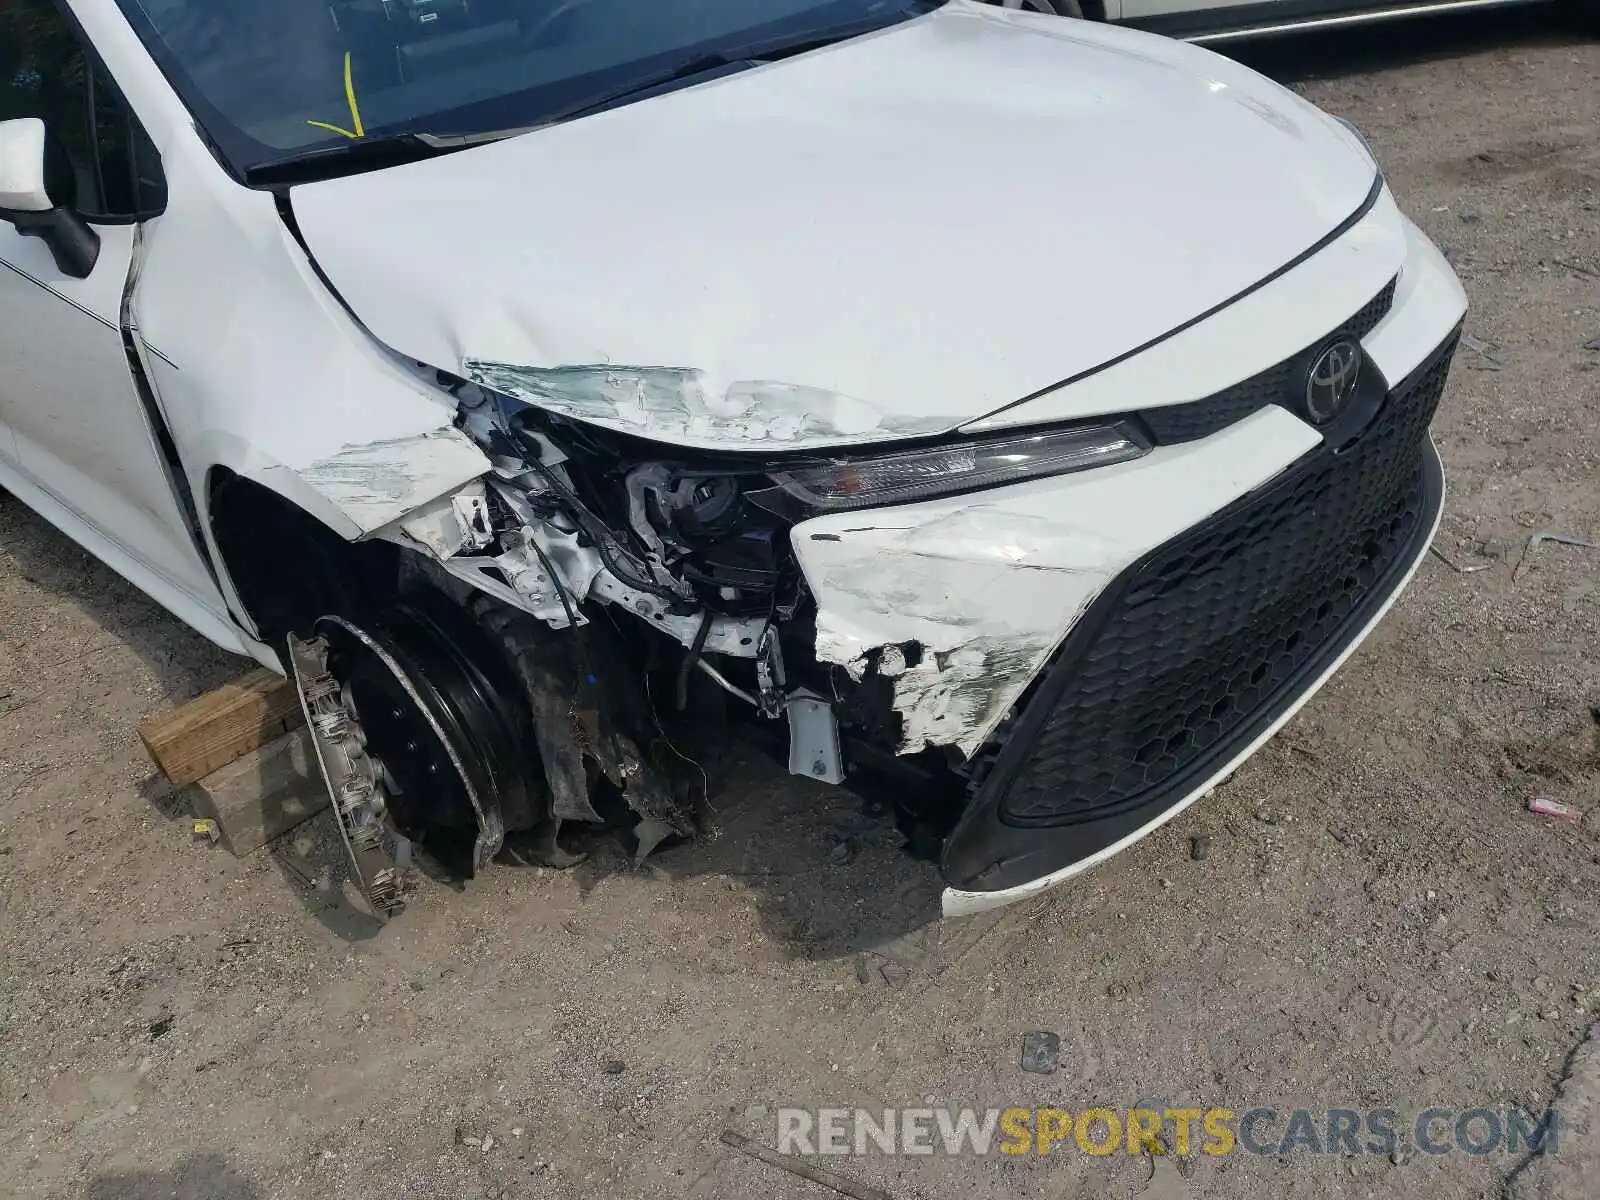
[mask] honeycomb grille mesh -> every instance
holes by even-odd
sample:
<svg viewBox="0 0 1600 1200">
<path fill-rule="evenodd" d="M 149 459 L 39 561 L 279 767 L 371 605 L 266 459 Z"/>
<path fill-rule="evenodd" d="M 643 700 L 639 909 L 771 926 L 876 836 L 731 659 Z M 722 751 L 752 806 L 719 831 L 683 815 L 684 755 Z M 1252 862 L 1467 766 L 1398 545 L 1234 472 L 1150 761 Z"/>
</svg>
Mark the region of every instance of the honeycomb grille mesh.
<svg viewBox="0 0 1600 1200">
<path fill-rule="evenodd" d="M 1291 380 L 1298 378 L 1302 359 L 1309 347 L 1249 379 L 1199 401 L 1144 411 L 1140 414 L 1158 444 L 1174 444 L 1209 436 L 1267 405 L 1292 402 Z M 1359 340 L 1371 332 L 1389 311 L 1394 301 L 1396 281 L 1392 281 L 1352 317 L 1319 341 L 1316 346 L 1345 335 Z"/>
<path fill-rule="evenodd" d="M 1430 420 L 1441 397 L 1454 348 L 1452 339 L 1425 371 L 1391 394 L 1367 432 L 1340 453 L 1317 450 L 1279 483 L 1243 500 L 1156 552 L 1110 596 L 1107 616 L 1066 640 L 1053 670 L 1066 673 L 1065 688 L 1052 700 L 1047 686 L 1029 703 L 1052 703 L 1032 750 L 1013 777 L 1001 803 L 1001 818 L 1011 825 L 1071 825 L 1127 811 L 1153 799 L 1163 784 L 1225 740 L 1260 722 L 1279 692 L 1338 635 L 1398 559 L 1426 516 L 1421 457 Z"/>
</svg>

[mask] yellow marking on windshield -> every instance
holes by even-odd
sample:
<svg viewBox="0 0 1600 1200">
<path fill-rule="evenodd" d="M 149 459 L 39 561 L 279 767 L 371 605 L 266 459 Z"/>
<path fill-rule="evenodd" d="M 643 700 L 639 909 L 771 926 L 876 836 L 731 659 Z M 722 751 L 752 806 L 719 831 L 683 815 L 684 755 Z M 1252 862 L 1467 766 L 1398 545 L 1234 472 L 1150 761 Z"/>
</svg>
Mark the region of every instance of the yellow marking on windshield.
<svg viewBox="0 0 1600 1200">
<path fill-rule="evenodd" d="M 347 51 L 344 57 L 344 86 L 353 125 L 353 131 L 325 122 L 310 119 L 306 123 L 314 127 L 325 129 L 352 140 L 363 138 L 365 133 L 353 81 L 351 53 Z"/>
</svg>

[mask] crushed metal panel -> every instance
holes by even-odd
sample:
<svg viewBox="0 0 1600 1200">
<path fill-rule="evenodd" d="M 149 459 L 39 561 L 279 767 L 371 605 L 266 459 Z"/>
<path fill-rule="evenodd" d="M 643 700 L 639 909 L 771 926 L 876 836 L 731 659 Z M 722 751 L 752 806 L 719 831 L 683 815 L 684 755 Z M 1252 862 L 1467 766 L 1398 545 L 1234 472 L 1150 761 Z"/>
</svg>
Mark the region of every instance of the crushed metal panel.
<svg viewBox="0 0 1600 1200">
<path fill-rule="evenodd" d="M 365 536 L 470 482 L 488 469 L 488 460 L 472 441 L 450 425 L 418 434 L 345 446 L 332 455 L 296 468 L 295 473 L 310 487 L 348 517 Z"/>
<path fill-rule="evenodd" d="M 648 740 L 651 718 L 642 691 L 642 681 L 628 676 L 626 654 L 601 623 L 556 635 L 516 613 L 482 601 L 474 607 L 480 623 L 497 640 L 522 683 L 533 710 L 533 733 L 550 791 L 554 818 L 600 824 L 603 820 L 591 803 L 589 762 L 620 791 L 629 808 L 666 835 L 692 836 L 696 829 L 696 801 L 677 797 L 667 771 L 638 748 Z"/>
<path fill-rule="evenodd" d="M 721 385 L 707 372 L 691 368 L 605 364 L 539 367 L 465 358 L 462 372 L 474 383 L 539 408 L 618 431 L 708 446 L 775 444 L 785 447 L 821 446 L 924 435 L 944 431 L 949 419 L 890 415 L 864 401 L 819 387 L 763 380 L 740 380 Z"/>
</svg>

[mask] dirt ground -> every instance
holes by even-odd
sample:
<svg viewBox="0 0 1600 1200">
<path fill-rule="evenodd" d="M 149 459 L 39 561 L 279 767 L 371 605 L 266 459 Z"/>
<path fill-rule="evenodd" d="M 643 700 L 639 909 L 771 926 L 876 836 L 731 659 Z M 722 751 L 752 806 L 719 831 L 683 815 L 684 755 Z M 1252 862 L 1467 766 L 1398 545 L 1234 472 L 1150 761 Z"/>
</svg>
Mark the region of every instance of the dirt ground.
<svg viewBox="0 0 1600 1200">
<path fill-rule="evenodd" d="M 787 778 L 754 757 L 732 763 L 714 840 L 665 853 L 640 873 L 611 851 L 572 873 L 496 868 L 461 892 L 435 887 L 381 933 L 330 890 L 329 826 L 316 823 L 299 848 L 311 870 L 265 852 L 242 862 L 191 838 L 179 803 L 156 782 L 133 729 L 139 716 L 204 691 L 240 670 L 8 497 L 0 505 L 0 1192 L 20 1195 L 255 1200 L 278 1196 L 820 1199 L 832 1193 L 719 1145 L 724 1128 L 772 1144 L 776 1106 L 1128 1106 L 1141 1098 L 1234 1108 L 1546 1106 L 1600 1001 L 1600 560 L 1600 550 L 1528 540 L 1546 530 L 1600 542 L 1600 349 L 1600 200 L 1600 44 L 1528 15 L 1254 48 L 1242 56 L 1370 133 L 1403 205 L 1449 253 L 1473 298 L 1467 334 L 1436 428 L 1452 488 L 1438 548 L 1394 613 L 1336 680 L 1232 782 L 1113 864 L 1037 902 L 966 922 L 939 922 L 933 872 L 900 856 L 892 833 L 847 795 Z M 1004 1197 L 1497 1196 L 1519 1161 L 1508 1155 L 1089 1157 L 1066 1146 L 1047 1157 L 853 1157 L 824 1164 L 902 1200 Z M 1019 1070 L 1022 1035 L 1038 1029 L 1061 1036 L 1061 1068 L 1051 1076 Z M 1537 793 L 1591 810 L 1579 827 L 1524 811 Z"/>
</svg>

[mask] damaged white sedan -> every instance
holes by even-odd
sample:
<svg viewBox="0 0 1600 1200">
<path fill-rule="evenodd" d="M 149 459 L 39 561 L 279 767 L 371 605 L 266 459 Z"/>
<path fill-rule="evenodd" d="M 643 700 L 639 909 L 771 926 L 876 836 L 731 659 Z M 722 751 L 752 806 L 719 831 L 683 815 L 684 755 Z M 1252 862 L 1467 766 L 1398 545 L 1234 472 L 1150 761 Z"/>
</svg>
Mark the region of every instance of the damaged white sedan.
<svg viewBox="0 0 1600 1200">
<path fill-rule="evenodd" d="M 1199 49 L 1139 33 L 954 0 L 66 0 L 14 0 L 0 15 L 0 483 L 216 643 L 295 673 L 356 871 L 380 912 L 398 910 L 420 857 L 465 878 L 499 856 L 562 865 L 575 827 L 625 827 L 641 852 L 705 828 L 701 776 L 672 751 L 672 729 L 713 699 L 779 741 L 794 774 L 887 796 L 914 851 L 937 859 L 952 915 L 1013 901 L 1084 871 L 1166 822 L 1244 760 L 1314 693 L 1380 619 L 1424 555 L 1442 509 L 1443 473 L 1429 434 L 1466 304 L 1442 256 L 1399 211 L 1362 136 L 1250 70 Z"/>
</svg>

